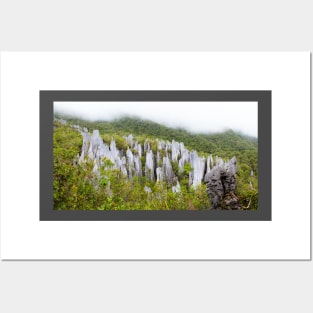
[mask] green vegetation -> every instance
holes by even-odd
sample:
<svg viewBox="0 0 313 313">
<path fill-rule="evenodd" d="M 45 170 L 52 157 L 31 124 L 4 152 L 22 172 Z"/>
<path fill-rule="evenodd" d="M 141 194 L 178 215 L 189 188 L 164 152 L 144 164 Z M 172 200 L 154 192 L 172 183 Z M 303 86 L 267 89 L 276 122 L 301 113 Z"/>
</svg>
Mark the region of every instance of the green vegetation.
<svg viewBox="0 0 313 313">
<path fill-rule="evenodd" d="M 215 134 L 195 134 L 182 129 L 171 128 L 149 121 L 126 117 L 109 122 L 105 121 L 89 122 L 72 117 L 56 115 L 57 118 L 65 118 L 69 123 L 64 125 L 56 121 L 54 123 L 54 206 L 55 210 L 195 210 L 208 209 L 210 205 L 208 196 L 205 190 L 205 185 L 200 185 L 197 189 L 189 188 L 189 173 L 192 169 L 189 163 L 185 165 L 184 171 L 180 173 L 176 162 L 172 162 L 172 168 L 179 180 L 181 187 L 181 193 L 173 193 L 171 187 L 164 183 L 149 182 L 145 177 L 134 177 L 132 181 L 124 177 L 120 171 L 113 169 L 108 162 L 100 169 L 101 178 L 97 177 L 93 171 L 93 163 L 87 161 L 79 164 L 78 157 L 81 151 L 82 141 L 82 136 L 68 124 L 77 124 L 83 127 L 87 127 L 90 132 L 97 128 L 104 140 L 108 145 L 113 137 L 118 149 L 126 151 L 128 145 L 123 137 L 133 133 L 135 140 L 143 143 L 148 137 L 151 148 L 155 153 L 157 149 L 156 138 L 183 142 L 188 149 L 197 150 L 198 154 L 206 157 L 210 154 L 219 156 L 225 159 L 236 156 L 238 161 L 237 186 L 237 194 L 244 208 L 251 209 L 257 209 L 258 203 L 258 164 L 257 139 L 239 134 L 229 130 L 223 133 Z M 145 156 L 141 160 L 143 172 L 145 168 Z M 144 186 L 150 187 L 152 192 L 145 192 Z M 254 177 L 250 176 L 253 169 Z"/>
<path fill-rule="evenodd" d="M 53 186 L 54 190 L 53 194 L 54 200 L 54 208 L 57 210 L 64 210 L 68 209 L 77 210 L 81 208 L 83 203 L 84 209 L 91 209 L 103 202 L 105 198 L 100 194 L 100 190 L 95 190 L 94 185 L 95 178 L 92 172 L 93 164 L 87 162 L 79 165 L 77 156 L 80 152 L 82 141 L 81 135 L 75 130 L 68 126 L 54 122 L 54 175 Z"/>
</svg>

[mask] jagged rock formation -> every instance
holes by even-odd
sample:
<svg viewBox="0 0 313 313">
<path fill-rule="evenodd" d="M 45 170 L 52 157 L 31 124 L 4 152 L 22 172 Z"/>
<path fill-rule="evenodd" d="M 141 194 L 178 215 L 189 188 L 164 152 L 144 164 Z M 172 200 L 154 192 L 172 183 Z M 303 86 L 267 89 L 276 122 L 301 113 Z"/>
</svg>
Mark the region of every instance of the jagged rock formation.
<svg viewBox="0 0 313 313">
<path fill-rule="evenodd" d="M 207 191 L 209 195 L 211 201 L 212 209 L 224 209 L 233 210 L 240 209 L 239 201 L 235 193 L 236 187 L 236 178 L 235 176 L 237 172 L 237 161 L 235 156 L 229 162 L 224 163 L 222 159 L 218 159 L 216 162 L 217 165 L 212 168 L 210 172 L 206 176 L 206 181 Z"/>
<path fill-rule="evenodd" d="M 79 131 L 83 137 L 83 141 L 81 153 L 79 158 L 79 162 L 83 162 L 87 159 L 94 162 L 94 166 L 93 171 L 100 177 L 100 167 L 104 165 L 106 160 L 110 160 L 114 169 L 118 169 L 131 180 L 135 176 L 144 176 L 148 178 L 152 181 L 165 181 L 172 186 L 173 192 L 180 192 L 180 186 L 177 175 L 174 172 L 172 164 L 177 163 L 180 173 L 184 172 L 184 166 L 190 162 L 191 170 L 189 176 L 189 186 L 195 187 L 203 181 L 204 176 L 207 177 L 213 165 L 213 159 L 211 155 L 206 159 L 203 157 L 199 157 L 197 151 L 190 151 L 184 147 L 184 143 L 179 143 L 173 140 L 172 142 L 160 140 L 157 140 L 157 151 L 152 151 L 151 145 L 147 139 L 144 143 L 143 150 L 140 143 L 134 140 L 134 136 L 130 135 L 124 138 L 128 145 L 128 148 L 126 152 L 117 149 L 115 141 L 112 139 L 110 143 L 105 143 L 101 137 L 99 131 L 95 129 L 91 135 L 86 128 L 83 129 L 77 125 L 72 126 Z M 145 164 L 143 169 L 141 159 L 143 156 L 145 160 Z"/>
<path fill-rule="evenodd" d="M 189 185 L 195 187 L 200 184 L 203 178 L 204 173 L 205 169 L 205 158 L 201 157 L 198 157 L 197 151 L 192 151 L 190 154 L 190 164 L 193 169 L 189 178 Z"/>
<path fill-rule="evenodd" d="M 146 153 L 145 173 L 145 176 L 150 178 L 151 181 L 155 180 L 154 179 L 154 157 L 153 152 L 149 149 Z"/>
<path fill-rule="evenodd" d="M 80 126 L 74 125 L 73 127 L 79 131 L 83 137 L 83 142 L 79 162 L 81 163 L 87 160 L 95 162 L 93 170 L 99 178 L 101 166 L 109 166 L 122 172 L 128 180 L 136 176 L 140 177 L 144 176 L 150 180 L 158 182 L 165 181 L 171 186 L 173 192 L 177 193 L 181 192 L 181 189 L 178 177 L 180 173 L 184 173 L 184 166 L 189 163 L 191 169 L 189 173 L 189 186 L 195 188 L 204 181 L 207 187 L 207 192 L 210 198 L 213 209 L 239 209 L 240 207 L 238 199 L 235 194 L 236 186 L 237 161 L 235 156 L 227 162 L 217 156 L 210 155 L 206 158 L 199 156 L 197 151 L 190 151 L 181 143 L 172 140 L 172 142 L 156 139 L 156 151 L 151 149 L 151 141 L 146 140 L 142 146 L 131 134 L 124 138 L 128 146 L 126 152 L 117 148 L 113 138 L 110 143 L 105 143 L 101 137 L 98 130 L 93 130 L 92 136 L 85 127 L 83 130 Z M 178 176 L 174 171 L 173 166 L 176 162 L 179 170 Z M 151 189 L 145 185 L 145 193 L 150 193 Z M 142 166 L 142 159 L 144 159 L 144 166 Z M 108 159 L 111 163 L 108 165 Z"/>
</svg>

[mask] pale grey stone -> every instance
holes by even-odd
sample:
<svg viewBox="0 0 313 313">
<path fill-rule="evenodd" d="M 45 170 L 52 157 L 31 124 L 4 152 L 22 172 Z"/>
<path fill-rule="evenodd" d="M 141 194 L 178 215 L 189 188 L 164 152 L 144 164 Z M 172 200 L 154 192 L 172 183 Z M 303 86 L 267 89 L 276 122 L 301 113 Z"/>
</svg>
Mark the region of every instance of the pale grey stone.
<svg viewBox="0 0 313 313">
<path fill-rule="evenodd" d="M 147 186 L 145 186 L 144 189 L 144 191 L 148 194 L 152 192 L 151 188 Z"/>
<path fill-rule="evenodd" d="M 163 181 L 164 177 L 163 169 L 161 167 L 157 167 L 156 170 L 157 183 L 158 182 Z"/>
<path fill-rule="evenodd" d="M 142 166 L 140 158 L 138 155 L 135 155 L 134 157 L 134 161 L 135 175 L 138 176 L 142 176 Z"/>
<path fill-rule="evenodd" d="M 147 151 L 146 155 L 145 172 L 145 176 L 149 178 L 152 182 L 154 179 L 154 156 L 152 151 L 150 150 L 148 151 Z"/>
<path fill-rule="evenodd" d="M 163 170 L 164 178 L 167 182 L 171 184 L 172 183 L 175 176 L 172 167 L 171 162 L 168 156 L 164 156 L 166 157 L 163 157 L 163 164 L 162 168 Z"/>
<path fill-rule="evenodd" d="M 133 146 L 133 140 L 134 138 L 132 134 L 127 135 L 129 136 L 124 136 L 125 139 L 128 145 L 132 148 Z"/>
<path fill-rule="evenodd" d="M 180 153 L 180 144 L 177 142 L 173 140 L 171 146 L 170 145 L 171 149 L 172 157 L 172 161 L 177 161 L 178 159 L 178 157 Z"/>
<path fill-rule="evenodd" d="M 192 170 L 190 173 L 189 180 L 189 184 L 194 187 L 197 187 L 202 182 L 204 174 L 205 168 L 205 159 L 202 157 L 198 157 L 197 151 L 192 151 L 190 154 L 190 164 L 192 168 Z"/>
<path fill-rule="evenodd" d="M 177 180 L 177 184 L 174 186 L 172 186 L 172 192 L 176 193 L 180 193 L 181 192 L 181 188 L 179 183 Z"/>
</svg>

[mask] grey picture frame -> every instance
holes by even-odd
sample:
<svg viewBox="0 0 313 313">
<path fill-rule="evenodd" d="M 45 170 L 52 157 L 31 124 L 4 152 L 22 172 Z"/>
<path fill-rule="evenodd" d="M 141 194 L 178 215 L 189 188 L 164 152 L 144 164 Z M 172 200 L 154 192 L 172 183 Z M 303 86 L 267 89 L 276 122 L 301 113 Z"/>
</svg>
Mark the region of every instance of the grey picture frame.
<svg viewBox="0 0 313 313">
<path fill-rule="evenodd" d="M 125 90 L 103 91 L 97 90 L 93 91 L 71 90 L 39 90 L 40 132 L 40 200 L 39 221 L 271 221 L 272 215 L 272 201 L 271 164 L 272 142 L 271 138 L 272 122 L 272 90 L 220 90 L 216 91 L 208 90 L 144 90 L 129 91 Z M 258 210 L 254 211 L 248 210 L 241 210 L 227 211 L 219 210 L 185 211 L 181 210 L 171 211 L 88 211 L 58 211 L 53 209 L 53 105 L 55 101 L 86 102 L 100 101 L 104 102 L 125 101 L 129 102 L 136 101 L 154 102 L 158 101 L 177 102 L 194 101 L 213 102 L 258 102 L 258 181 L 259 201 Z"/>
</svg>

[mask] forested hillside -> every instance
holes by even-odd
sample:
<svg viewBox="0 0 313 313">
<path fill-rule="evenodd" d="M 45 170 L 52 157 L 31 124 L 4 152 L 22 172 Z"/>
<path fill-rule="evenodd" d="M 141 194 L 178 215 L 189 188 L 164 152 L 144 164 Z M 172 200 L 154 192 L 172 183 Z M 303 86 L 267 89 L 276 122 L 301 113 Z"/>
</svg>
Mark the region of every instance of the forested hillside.
<svg viewBox="0 0 313 313">
<path fill-rule="evenodd" d="M 179 143 L 183 143 L 183 147 L 190 153 L 195 150 L 200 161 L 209 159 L 212 155 L 212 167 L 218 158 L 225 160 L 230 159 L 235 156 L 238 162 L 237 183 L 237 193 L 243 208 L 252 209 L 257 209 L 258 180 L 257 139 L 236 133 L 231 130 L 216 134 L 198 134 L 189 132 L 183 129 L 172 128 L 149 121 L 136 118 L 126 117 L 112 121 L 104 121 L 90 122 L 73 117 L 56 114 L 54 125 L 54 209 L 123 210 L 173 210 L 177 209 L 196 210 L 210 208 L 210 200 L 205 189 L 204 178 L 200 184 L 193 184 L 189 177 L 194 176 L 195 170 L 191 167 L 190 162 L 180 163 L 173 158 L 171 150 Z M 81 129 L 86 128 L 91 135 L 94 130 L 98 130 L 102 141 L 111 148 L 109 152 L 116 148 L 117 154 L 125 154 L 125 159 L 129 160 L 131 153 L 132 162 L 135 162 L 132 171 L 125 165 L 125 173 L 129 175 L 133 171 L 130 179 L 125 179 L 114 163 L 108 159 L 101 161 L 101 165 L 95 169 L 95 163 L 86 157 L 82 160 L 82 150 L 87 149 L 83 147 L 83 135 L 72 125 L 78 125 Z M 147 168 L 147 154 L 150 150 L 155 163 L 151 169 L 154 179 L 148 179 Z M 163 163 L 168 153 L 170 164 L 166 165 L 172 172 L 172 180 L 160 178 L 166 174 Z M 172 142 L 168 147 L 160 148 L 160 142 Z M 164 170 L 159 174 L 159 180 L 156 184 L 158 174 L 156 170 L 158 166 Z M 60 118 L 66 120 L 66 124 L 60 122 Z M 143 151 L 138 153 L 138 144 Z M 131 143 L 127 137 L 132 134 Z M 179 192 L 174 188 L 179 185 Z M 148 144 L 149 150 L 144 149 Z M 112 139 L 114 143 L 112 148 Z"/>
</svg>

